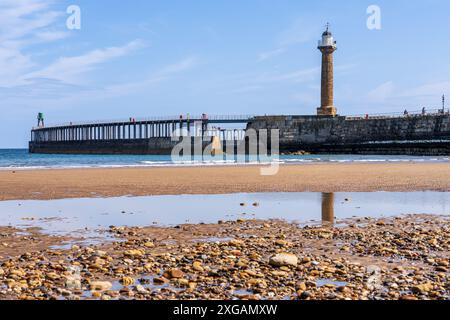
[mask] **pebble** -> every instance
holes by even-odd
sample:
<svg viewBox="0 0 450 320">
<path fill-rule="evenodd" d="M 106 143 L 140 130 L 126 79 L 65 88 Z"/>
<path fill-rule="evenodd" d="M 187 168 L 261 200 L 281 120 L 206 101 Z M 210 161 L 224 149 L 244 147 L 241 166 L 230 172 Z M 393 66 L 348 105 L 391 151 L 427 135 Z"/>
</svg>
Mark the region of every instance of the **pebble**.
<svg viewBox="0 0 450 320">
<path fill-rule="evenodd" d="M 287 241 L 283 240 L 277 240 L 276 239 L 275 244 L 281 247 L 285 247 L 288 246 L 289 243 Z"/>
<path fill-rule="evenodd" d="M 148 293 L 148 290 L 143 287 L 143 286 L 139 284 L 140 285 L 136 285 L 135 288 L 135 290 L 139 293 L 144 294 Z"/>
<path fill-rule="evenodd" d="M 163 277 L 157 277 L 153 279 L 153 282 L 156 284 L 164 284 L 168 282 L 169 282 L 169 280 Z"/>
<path fill-rule="evenodd" d="M 304 282 L 300 282 L 296 284 L 296 290 L 305 291 L 307 288 L 306 284 Z"/>
<path fill-rule="evenodd" d="M 71 275 L 65 277 L 65 287 L 70 290 L 80 290 L 81 288 L 81 278 L 78 274 L 78 276 Z"/>
<path fill-rule="evenodd" d="M 112 283 L 108 281 L 93 281 L 89 284 L 91 292 L 92 291 L 106 291 L 112 288 Z"/>
<path fill-rule="evenodd" d="M 434 288 L 433 284 L 429 283 L 424 283 L 426 284 L 422 284 L 414 286 L 411 289 L 413 293 L 419 293 L 421 294 L 430 292 Z"/>
<path fill-rule="evenodd" d="M 128 250 L 124 252 L 124 256 L 128 257 L 135 258 L 143 257 L 145 253 L 143 250 L 140 250 L 135 249 L 131 250 Z"/>
<path fill-rule="evenodd" d="M 280 253 L 271 257 L 269 261 L 269 264 L 276 267 L 289 266 L 297 266 L 298 263 L 298 259 L 296 255 L 289 253 Z"/>
<path fill-rule="evenodd" d="M 120 283 L 124 286 L 129 286 L 134 284 L 135 283 L 135 279 L 130 277 L 124 276 L 126 277 L 122 277 L 122 280 L 121 278 Z"/>
<path fill-rule="evenodd" d="M 172 278 L 175 279 L 179 279 L 183 277 L 184 275 L 184 274 L 181 270 L 177 269 L 170 269 L 168 272 L 169 278 L 172 279 Z"/>
<path fill-rule="evenodd" d="M 415 296 L 411 295 L 404 295 L 400 297 L 400 300 L 413 301 L 417 300 L 419 299 Z"/>
<path fill-rule="evenodd" d="M 203 266 L 202 268 L 202 263 L 198 261 L 195 261 L 192 266 L 192 268 L 196 271 L 203 272 L 204 270 Z"/>
</svg>

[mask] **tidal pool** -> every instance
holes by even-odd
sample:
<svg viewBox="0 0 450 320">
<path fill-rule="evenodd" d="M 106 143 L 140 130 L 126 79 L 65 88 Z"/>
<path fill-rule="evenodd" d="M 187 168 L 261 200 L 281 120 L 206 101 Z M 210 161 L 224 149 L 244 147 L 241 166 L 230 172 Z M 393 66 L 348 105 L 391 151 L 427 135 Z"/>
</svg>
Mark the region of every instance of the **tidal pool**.
<svg viewBox="0 0 450 320">
<path fill-rule="evenodd" d="M 139 197 L 97 198 L 68 199 L 43 201 L 0 201 L 0 226 L 11 226 L 22 228 L 38 227 L 48 234 L 88 237 L 106 237 L 101 231 L 111 226 L 172 226 L 188 223 L 215 223 L 219 220 L 254 219 L 281 219 L 297 223 L 323 222 L 333 224 L 337 220 L 355 217 L 386 217 L 407 214 L 427 214 L 446 215 L 450 214 L 450 192 L 410 192 L 404 193 L 382 192 L 368 193 L 262 193 L 254 194 L 198 195 L 157 196 Z"/>
</svg>

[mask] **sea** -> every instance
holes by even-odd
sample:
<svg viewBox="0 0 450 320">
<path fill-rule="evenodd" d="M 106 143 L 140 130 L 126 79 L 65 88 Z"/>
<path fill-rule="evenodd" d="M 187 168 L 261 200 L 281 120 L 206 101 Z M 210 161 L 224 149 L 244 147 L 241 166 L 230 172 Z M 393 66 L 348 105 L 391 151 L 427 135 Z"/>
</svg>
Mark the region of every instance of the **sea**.
<svg viewBox="0 0 450 320">
<path fill-rule="evenodd" d="M 323 163 L 362 163 L 411 162 L 450 163 L 450 156 L 408 156 L 386 155 L 282 155 L 272 158 L 256 159 L 252 158 L 242 159 L 226 156 L 181 158 L 174 159 L 169 155 L 66 155 L 44 154 L 30 154 L 27 149 L 0 149 L 0 170 L 14 170 L 68 168 L 103 168 L 126 167 L 160 167 L 183 166 L 222 166 L 266 164 L 269 162 L 277 162 L 281 164 L 300 164 Z"/>
</svg>

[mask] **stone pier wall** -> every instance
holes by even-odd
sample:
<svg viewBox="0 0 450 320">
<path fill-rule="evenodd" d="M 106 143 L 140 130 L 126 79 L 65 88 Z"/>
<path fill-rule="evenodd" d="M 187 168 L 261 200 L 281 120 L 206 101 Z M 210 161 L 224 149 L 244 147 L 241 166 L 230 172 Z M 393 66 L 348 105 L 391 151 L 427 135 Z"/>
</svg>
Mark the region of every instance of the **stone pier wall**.
<svg viewBox="0 0 450 320">
<path fill-rule="evenodd" d="M 316 153 L 344 153 L 367 154 L 407 154 L 430 155 L 450 155 L 450 114 L 440 115 L 416 116 L 392 118 L 350 120 L 345 117 L 288 116 L 279 116 L 257 117 L 249 123 L 247 128 L 259 129 L 280 129 L 280 152 L 287 152 L 306 151 Z"/>
</svg>

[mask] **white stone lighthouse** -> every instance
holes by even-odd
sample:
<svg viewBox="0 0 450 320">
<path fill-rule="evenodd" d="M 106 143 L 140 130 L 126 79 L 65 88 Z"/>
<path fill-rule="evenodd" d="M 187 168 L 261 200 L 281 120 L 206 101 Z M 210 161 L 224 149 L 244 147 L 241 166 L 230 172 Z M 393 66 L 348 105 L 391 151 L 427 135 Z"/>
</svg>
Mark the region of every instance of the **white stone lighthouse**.
<svg viewBox="0 0 450 320">
<path fill-rule="evenodd" d="M 319 40 L 318 48 L 322 53 L 322 62 L 321 85 L 321 106 L 317 110 L 317 115 L 322 116 L 336 116 L 337 112 L 337 108 L 334 105 L 334 86 L 333 63 L 333 54 L 337 49 L 336 42 L 333 37 L 329 29 L 329 25 L 327 25 L 326 31 L 322 34 L 322 38 L 323 39 Z"/>
</svg>

